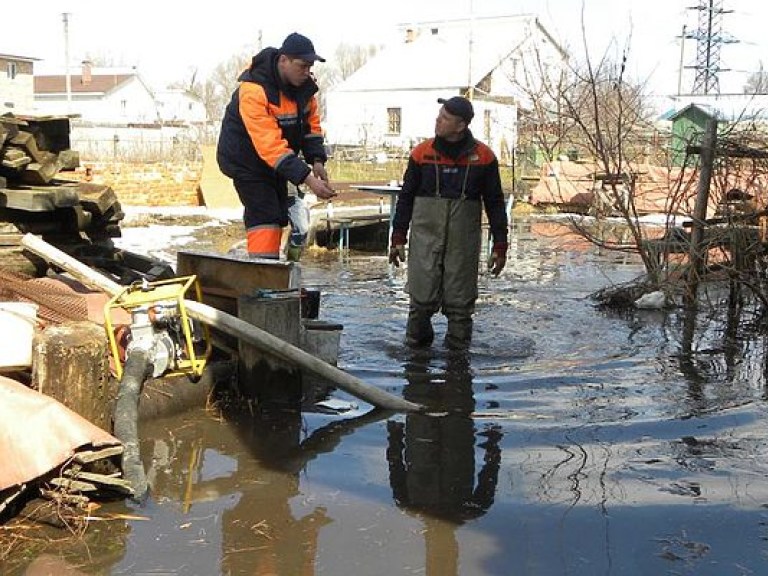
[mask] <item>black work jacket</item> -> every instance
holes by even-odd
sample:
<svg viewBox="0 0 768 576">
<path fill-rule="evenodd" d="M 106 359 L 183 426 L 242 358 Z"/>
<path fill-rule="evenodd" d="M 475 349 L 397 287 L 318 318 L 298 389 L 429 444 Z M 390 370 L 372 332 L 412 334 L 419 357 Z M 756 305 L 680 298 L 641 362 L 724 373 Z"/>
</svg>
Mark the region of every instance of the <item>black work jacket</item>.
<svg viewBox="0 0 768 576">
<path fill-rule="evenodd" d="M 222 172 L 233 179 L 254 180 L 268 180 L 276 177 L 300 184 L 312 170 L 307 166 L 317 160 L 323 162 L 327 160 L 319 118 L 318 104 L 315 96 L 319 87 L 311 78 L 298 88 L 284 84 L 280 79 L 277 69 L 278 50 L 274 48 L 266 48 L 254 56 L 251 65 L 238 79 L 240 83 L 226 108 L 220 132 L 217 150 L 217 161 Z M 298 156 L 301 152 L 305 161 Z"/>
<path fill-rule="evenodd" d="M 404 176 L 402 189 L 398 197 L 393 224 L 394 231 L 407 233 L 413 212 L 413 203 L 416 196 L 435 196 L 452 199 L 463 198 L 482 201 L 493 238 L 494 243 L 507 242 L 508 222 L 497 157 L 489 147 L 472 136 L 468 129 L 465 137 L 456 151 L 447 142 L 438 137 L 423 141 L 412 150 Z"/>
</svg>

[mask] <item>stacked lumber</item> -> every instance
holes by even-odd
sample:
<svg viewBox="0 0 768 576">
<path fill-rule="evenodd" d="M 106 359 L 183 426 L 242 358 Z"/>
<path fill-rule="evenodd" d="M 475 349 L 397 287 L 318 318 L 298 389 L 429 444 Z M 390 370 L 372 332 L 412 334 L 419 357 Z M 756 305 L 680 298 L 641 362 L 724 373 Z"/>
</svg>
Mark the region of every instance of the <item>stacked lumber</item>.
<svg viewBox="0 0 768 576">
<path fill-rule="evenodd" d="M 120 223 L 125 216 L 115 193 L 109 186 L 56 179 L 62 169 L 71 169 L 80 163 L 76 152 L 70 149 L 70 122 L 68 117 L 17 117 L 7 114 L 0 117 L 0 222 L 12 223 L 20 232 L 37 234 L 58 245 L 65 244 L 100 243 L 110 245 L 109 239 L 120 236 Z"/>
<path fill-rule="evenodd" d="M 60 170 L 60 165 L 57 152 L 45 149 L 45 139 L 34 134 L 43 134 L 39 125 L 31 124 L 27 120 L 15 118 L 11 116 L 2 116 L 0 120 L 0 166 L 6 180 L 32 184 L 42 184 L 49 183 Z"/>
</svg>

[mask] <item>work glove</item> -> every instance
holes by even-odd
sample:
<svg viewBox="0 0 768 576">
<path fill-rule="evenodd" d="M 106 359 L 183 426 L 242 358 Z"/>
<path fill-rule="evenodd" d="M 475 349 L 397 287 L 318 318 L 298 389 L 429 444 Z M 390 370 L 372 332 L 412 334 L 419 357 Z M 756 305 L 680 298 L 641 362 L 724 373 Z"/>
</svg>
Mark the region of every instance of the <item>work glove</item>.
<svg viewBox="0 0 768 576">
<path fill-rule="evenodd" d="M 401 261 L 405 261 L 405 245 L 395 245 L 390 247 L 389 256 L 389 263 L 395 266 L 395 267 L 399 267 Z"/>
<path fill-rule="evenodd" d="M 392 233 L 390 250 L 389 251 L 389 263 L 397 267 L 399 267 L 401 261 L 405 261 L 406 232 L 399 230 L 394 230 Z"/>
<path fill-rule="evenodd" d="M 508 245 L 506 242 L 496 242 L 493 246 L 491 253 L 488 260 L 488 268 L 493 276 L 498 276 L 504 268 L 506 263 L 506 256 Z"/>
</svg>

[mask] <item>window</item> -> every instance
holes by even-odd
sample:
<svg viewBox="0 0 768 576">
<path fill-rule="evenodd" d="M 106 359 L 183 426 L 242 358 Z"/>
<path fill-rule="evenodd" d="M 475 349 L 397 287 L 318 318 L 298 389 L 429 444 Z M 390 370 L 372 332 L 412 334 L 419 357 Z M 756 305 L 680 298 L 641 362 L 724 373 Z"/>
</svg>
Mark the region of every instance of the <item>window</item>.
<svg viewBox="0 0 768 576">
<path fill-rule="evenodd" d="M 16 62 L 8 62 L 7 65 L 7 77 L 10 79 L 15 79 L 18 73 L 18 66 Z"/>
<path fill-rule="evenodd" d="M 399 135 L 401 132 L 401 108 L 387 108 L 388 122 L 388 133 L 392 135 Z"/>
</svg>

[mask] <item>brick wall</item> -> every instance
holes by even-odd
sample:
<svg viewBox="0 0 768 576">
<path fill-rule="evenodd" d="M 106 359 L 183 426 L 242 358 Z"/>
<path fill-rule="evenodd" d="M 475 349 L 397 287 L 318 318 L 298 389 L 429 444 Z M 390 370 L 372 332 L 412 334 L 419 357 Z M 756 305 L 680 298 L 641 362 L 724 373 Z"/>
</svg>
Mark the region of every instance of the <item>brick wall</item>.
<svg viewBox="0 0 768 576">
<path fill-rule="evenodd" d="M 83 162 L 81 167 L 72 172 L 60 172 L 61 178 L 71 180 L 86 180 L 110 186 L 114 191 L 122 205 L 155 206 L 201 206 L 199 185 L 202 171 L 202 163 L 95 163 Z"/>
</svg>

